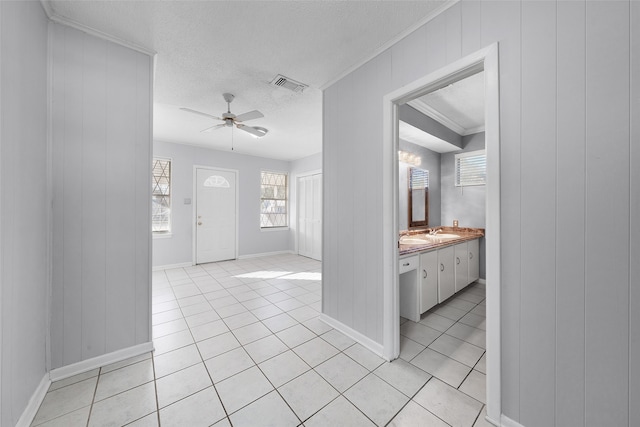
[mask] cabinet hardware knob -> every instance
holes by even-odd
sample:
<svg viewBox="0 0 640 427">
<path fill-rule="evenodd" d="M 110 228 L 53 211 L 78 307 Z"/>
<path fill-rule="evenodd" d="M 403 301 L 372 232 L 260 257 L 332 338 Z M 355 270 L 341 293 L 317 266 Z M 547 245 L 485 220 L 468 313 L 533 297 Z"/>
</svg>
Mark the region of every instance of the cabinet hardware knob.
<svg viewBox="0 0 640 427">
<path fill-rule="evenodd" d="M 427 278 L 427 271 L 423 269 L 423 278 Z"/>
<path fill-rule="evenodd" d="M 469 258 L 472 259 L 473 259 L 473 253 L 470 252 L 469 254 Z"/>
<path fill-rule="evenodd" d="M 198 225 L 202 225 L 202 222 L 198 222 Z"/>
<path fill-rule="evenodd" d="M 459 265 L 460 263 L 460 258 L 458 257 L 456 257 L 456 264 Z"/>
<path fill-rule="evenodd" d="M 440 271 L 444 271 L 444 266 L 441 262 L 440 267 Z"/>
<path fill-rule="evenodd" d="M 410 263 L 404 263 L 403 266 L 405 266 L 405 267 L 410 265 Z"/>
</svg>

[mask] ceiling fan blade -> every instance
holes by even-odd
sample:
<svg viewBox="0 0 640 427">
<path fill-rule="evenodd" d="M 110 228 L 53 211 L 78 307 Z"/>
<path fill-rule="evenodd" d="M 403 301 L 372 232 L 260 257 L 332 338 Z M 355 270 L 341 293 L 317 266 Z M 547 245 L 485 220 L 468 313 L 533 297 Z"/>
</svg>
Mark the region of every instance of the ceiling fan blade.
<svg viewBox="0 0 640 427">
<path fill-rule="evenodd" d="M 212 132 L 212 131 L 226 126 L 226 123 L 222 123 L 222 124 L 215 125 L 205 129 L 200 132 Z"/>
<path fill-rule="evenodd" d="M 238 124 L 235 126 L 239 129 L 249 133 L 257 137 L 261 137 L 265 136 L 268 131 L 267 129 L 261 128 L 256 128 L 242 124 Z"/>
<path fill-rule="evenodd" d="M 181 107 L 180 108 L 181 110 L 195 114 L 219 120 L 223 120 L 223 119 L 212 115 L 195 110 L 189 108 Z"/>
<path fill-rule="evenodd" d="M 235 117 L 235 121 L 240 122 L 251 120 L 264 117 L 262 113 L 257 110 L 252 110 L 254 111 L 247 112 L 242 114 Z"/>
</svg>

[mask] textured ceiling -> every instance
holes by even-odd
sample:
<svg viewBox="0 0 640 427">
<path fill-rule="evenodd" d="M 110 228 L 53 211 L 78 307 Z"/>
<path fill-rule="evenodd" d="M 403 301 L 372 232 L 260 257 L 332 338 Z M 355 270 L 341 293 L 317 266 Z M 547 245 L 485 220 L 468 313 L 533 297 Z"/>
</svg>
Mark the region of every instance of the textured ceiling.
<svg viewBox="0 0 640 427">
<path fill-rule="evenodd" d="M 320 88 L 372 55 L 380 48 L 422 21 L 444 5 L 443 1 L 145 1 L 52 1 L 48 2 L 55 15 L 157 52 L 154 98 L 154 139 L 226 150 L 231 148 L 231 132 L 228 127 L 204 134 L 199 131 L 215 124 L 214 120 L 180 111 L 178 107 L 187 107 L 218 116 L 227 110 L 221 93 L 228 92 L 236 95 L 230 110 L 238 114 L 258 108 L 266 117 L 246 123 L 269 128 L 269 134 L 258 140 L 235 128 L 233 133 L 235 150 L 240 153 L 291 160 L 322 151 L 322 94 Z M 309 85 L 303 93 L 298 94 L 267 84 L 279 73 Z"/>
</svg>

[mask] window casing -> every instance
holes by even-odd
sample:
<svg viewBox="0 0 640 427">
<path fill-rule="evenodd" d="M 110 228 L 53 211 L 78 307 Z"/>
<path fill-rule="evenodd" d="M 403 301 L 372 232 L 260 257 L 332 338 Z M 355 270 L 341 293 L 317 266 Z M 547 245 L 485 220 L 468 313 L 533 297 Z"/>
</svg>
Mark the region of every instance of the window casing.
<svg viewBox="0 0 640 427">
<path fill-rule="evenodd" d="M 154 158 L 152 169 L 152 229 L 153 233 L 162 234 L 167 234 L 171 232 L 171 159 Z"/>
<path fill-rule="evenodd" d="M 284 173 L 261 171 L 261 190 L 260 213 L 260 227 L 263 229 L 275 228 L 288 226 L 288 175 Z"/>
<path fill-rule="evenodd" d="M 455 186 L 458 187 L 482 185 L 486 185 L 486 157 L 485 150 L 478 150 L 469 152 L 457 154 L 455 156 Z"/>
</svg>

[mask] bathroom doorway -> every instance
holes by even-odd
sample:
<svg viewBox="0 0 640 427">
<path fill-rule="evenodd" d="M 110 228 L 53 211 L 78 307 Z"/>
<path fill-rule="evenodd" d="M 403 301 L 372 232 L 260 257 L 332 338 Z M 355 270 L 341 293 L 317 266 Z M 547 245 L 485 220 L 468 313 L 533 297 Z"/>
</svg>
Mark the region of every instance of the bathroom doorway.
<svg viewBox="0 0 640 427">
<path fill-rule="evenodd" d="M 500 168 L 499 164 L 500 142 L 499 134 L 498 45 L 494 44 L 398 89 L 384 97 L 383 128 L 384 132 L 383 139 L 384 148 L 383 159 L 383 202 L 387 208 L 384 213 L 384 261 L 383 280 L 384 332 L 384 356 L 390 360 L 397 358 L 400 352 L 399 280 L 398 231 L 399 178 L 398 165 L 399 132 L 398 111 L 401 105 L 478 73 L 484 70 L 485 102 L 484 106 L 485 118 L 486 175 L 486 222 L 485 229 L 486 251 L 486 309 L 487 331 L 486 335 L 487 361 L 487 411 L 489 419 L 498 420 L 501 412 L 500 403 L 500 200 Z"/>
</svg>

